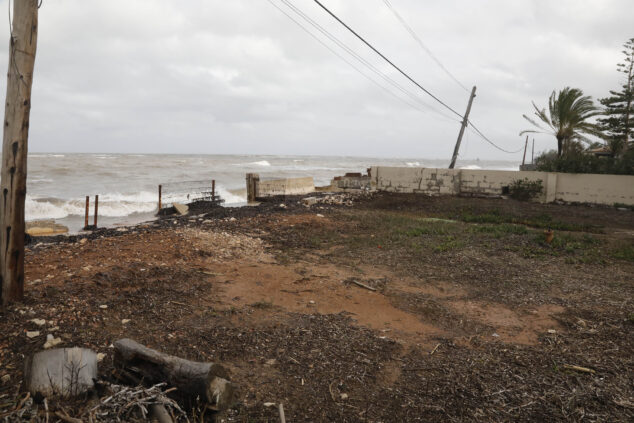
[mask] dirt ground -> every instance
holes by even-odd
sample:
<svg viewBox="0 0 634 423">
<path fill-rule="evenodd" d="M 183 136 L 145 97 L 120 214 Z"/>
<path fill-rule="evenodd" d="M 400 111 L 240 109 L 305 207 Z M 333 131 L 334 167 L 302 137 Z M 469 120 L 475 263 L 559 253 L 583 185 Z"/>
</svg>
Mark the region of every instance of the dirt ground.
<svg viewBox="0 0 634 423">
<path fill-rule="evenodd" d="M 21 398 L 23 357 L 41 349 L 49 333 L 64 340 L 62 346 L 83 346 L 104 354 L 99 377 L 110 381 L 113 369 L 112 342 L 125 336 L 167 353 L 194 360 L 217 362 L 227 367 L 240 390 L 235 406 L 220 418 L 229 422 L 279 422 L 277 408 L 268 403 L 283 403 L 289 422 L 534 421 L 632 421 L 634 417 L 634 212 L 608 208 L 527 203 L 499 199 L 447 198 L 383 194 L 355 199 L 353 207 L 319 204 L 304 208 L 296 198 L 277 199 L 255 207 L 236 209 L 193 207 L 188 217 L 167 217 L 135 228 L 101 231 L 89 236 L 33 240 L 27 255 L 26 299 L 0 312 L 0 421 Z M 544 230 L 553 229 L 554 241 L 546 244 Z M 82 419 L 82 407 L 74 407 L 73 414 Z M 30 339 L 26 331 L 40 332 Z M 40 327 L 32 319 L 45 319 Z"/>
</svg>

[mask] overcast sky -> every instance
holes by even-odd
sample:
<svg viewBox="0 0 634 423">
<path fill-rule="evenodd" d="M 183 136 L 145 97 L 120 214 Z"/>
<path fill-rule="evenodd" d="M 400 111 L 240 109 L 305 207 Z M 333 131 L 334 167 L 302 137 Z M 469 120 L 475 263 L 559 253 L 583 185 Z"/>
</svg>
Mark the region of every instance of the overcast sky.
<svg viewBox="0 0 634 423">
<path fill-rule="evenodd" d="M 450 158 L 460 125 L 423 105 L 411 106 L 418 100 L 440 111 L 441 107 L 377 57 L 310 0 L 288 0 L 415 97 L 410 98 L 340 50 L 335 50 L 376 81 L 367 79 L 301 29 L 269 2 L 275 4 L 317 33 L 278 0 L 44 0 L 39 15 L 40 24 L 32 100 L 30 152 L 123 152 L 257 154 L 307 154 Z M 490 138 L 506 149 L 516 150 L 524 144 L 518 132 L 530 126 L 521 116 L 532 111 L 531 100 L 545 107 L 550 91 L 568 86 L 580 88 L 596 99 L 619 86 L 619 75 L 615 70 L 623 43 L 634 35 L 632 0 L 389 0 L 443 65 L 465 86 L 478 86 L 471 120 Z M 469 94 L 455 82 L 420 47 L 381 0 L 321 0 L 325 4 L 421 84 L 460 113 L 464 113 Z M 495 150 L 472 133 L 467 133 L 461 154 L 462 158 L 518 159 Z M 0 20 L 0 67 L 7 68 L 9 28 L 6 16 L 7 0 L 1 0 L 5 18 Z M 555 147 L 554 138 L 538 136 L 536 150 Z M 1 93 L 6 92 L 6 81 L 2 78 Z"/>
</svg>

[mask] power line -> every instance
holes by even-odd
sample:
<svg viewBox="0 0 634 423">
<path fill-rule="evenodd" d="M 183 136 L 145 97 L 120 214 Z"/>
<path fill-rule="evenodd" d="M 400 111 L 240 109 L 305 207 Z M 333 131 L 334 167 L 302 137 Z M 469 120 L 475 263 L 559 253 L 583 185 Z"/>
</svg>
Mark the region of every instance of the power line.
<svg viewBox="0 0 634 423">
<path fill-rule="evenodd" d="M 430 96 L 435 100 L 463 120 L 463 116 L 445 103 L 426 89 L 411 77 L 379 51 L 371 44 L 338 17 L 318 0 L 312 0 L 316 3 L 338 22 L 365 44 L 393 67 L 414 84 Z M 511 154 L 515 154 L 522 150 L 514 151 L 508 151 L 498 146 L 488 138 L 469 120 L 468 123 L 480 137 L 499 150 Z"/>
<path fill-rule="evenodd" d="M 462 119 L 463 116 L 437 97 L 407 74 L 401 68 L 396 65 L 360 35 L 326 7 L 318 0 L 312 0 L 316 3 L 349 31 L 365 44 L 393 67 L 410 81 L 443 106 L 450 111 Z"/>
<path fill-rule="evenodd" d="M 311 18 L 300 9 L 287 0 L 281 0 L 285 5 L 338 46 L 353 57 L 367 68 L 416 102 L 445 118 L 454 121 L 456 120 L 451 117 L 446 115 L 440 111 L 426 103 L 413 93 L 402 86 L 365 59 L 344 43 L 322 26 Z"/>
<path fill-rule="evenodd" d="M 403 26 L 420 46 L 436 63 L 448 76 L 462 88 L 469 93 L 471 91 L 457 79 L 440 61 L 433 53 L 423 42 L 422 40 L 417 34 L 405 20 L 392 5 L 389 0 L 383 0 L 386 5 L 400 22 Z"/>
<path fill-rule="evenodd" d="M 408 102 L 405 98 L 400 97 L 390 90 L 373 79 L 359 68 L 320 39 L 298 21 L 271 0 L 266 0 L 272 5 L 291 20 L 309 35 L 322 45 L 363 76 L 380 88 L 397 99 L 417 110 L 422 112 L 425 111 L 415 104 Z"/>
<path fill-rule="evenodd" d="M 522 151 L 523 147 L 516 151 L 510 151 L 502 148 L 497 145 L 487 137 L 470 121 L 468 121 L 468 124 L 472 130 L 484 140 L 500 151 L 510 154 L 516 154 Z"/>
</svg>

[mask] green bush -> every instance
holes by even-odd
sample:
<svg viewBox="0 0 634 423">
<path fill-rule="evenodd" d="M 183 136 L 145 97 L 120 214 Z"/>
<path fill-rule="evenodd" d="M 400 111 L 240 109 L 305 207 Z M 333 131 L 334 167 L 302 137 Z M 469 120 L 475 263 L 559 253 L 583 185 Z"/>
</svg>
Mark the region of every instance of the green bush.
<svg viewBox="0 0 634 423">
<path fill-rule="evenodd" d="M 512 198 L 523 201 L 527 201 L 532 199 L 540 195 L 543 191 L 543 181 L 541 180 L 531 181 L 526 178 L 522 180 L 514 180 L 509 187 L 509 194 Z"/>
<path fill-rule="evenodd" d="M 631 148 L 622 155 L 617 157 L 600 157 L 593 154 L 582 151 L 572 151 L 557 158 L 557 152 L 553 150 L 543 153 L 534 160 L 538 171 L 552 172 L 575 173 L 616 174 L 634 175 L 634 149 Z"/>
</svg>

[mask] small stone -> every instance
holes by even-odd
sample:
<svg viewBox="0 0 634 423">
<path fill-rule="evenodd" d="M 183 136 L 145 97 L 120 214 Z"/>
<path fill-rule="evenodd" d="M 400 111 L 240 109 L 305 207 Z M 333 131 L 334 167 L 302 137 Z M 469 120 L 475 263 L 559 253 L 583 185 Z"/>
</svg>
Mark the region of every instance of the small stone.
<svg viewBox="0 0 634 423">
<path fill-rule="evenodd" d="M 323 218 L 325 216 L 321 214 L 317 214 L 316 216 L 320 218 Z"/>
<path fill-rule="evenodd" d="M 107 354 L 102 353 L 98 353 L 97 356 L 97 360 L 98 362 L 102 362 L 105 359 L 106 355 Z"/>
<path fill-rule="evenodd" d="M 47 336 L 47 340 L 45 343 L 43 347 L 45 349 L 49 349 L 54 347 L 62 343 L 62 342 L 61 338 L 55 338 L 51 335 L 50 334 Z"/>
<path fill-rule="evenodd" d="M 46 321 L 43 319 L 39 319 L 35 318 L 37 319 L 31 319 L 30 321 L 38 326 L 42 326 L 46 324 Z"/>
<path fill-rule="evenodd" d="M 495 337 L 499 337 L 500 335 L 496 333 L 493 333 L 492 336 Z"/>
<path fill-rule="evenodd" d="M 103 304 L 105 305 L 100 305 L 99 308 L 102 309 L 108 309 L 108 305 Z"/>
<path fill-rule="evenodd" d="M 557 332 L 557 331 L 553 329 L 549 329 L 547 332 L 550 334 L 556 334 Z"/>
<path fill-rule="evenodd" d="M 0 378 L 0 382 L 1 384 L 5 384 L 9 382 L 11 378 L 11 376 L 7 374 Z"/>
<path fill-rule="evenodd" d="M 32 339 L 37 337 L 41 334 L 40 333 L 39 331 L 27 331 L 26 334 L 27 337 Z"/>
<path fill-rule="evenodd" d="M 272 407 L 276 405 L 275 403 L 270 402 L 266 402 L 262 404 L 265 406 L 263 407 Z"/>
<path fill-rule="evenodd" d="M 88 239 L 86 238 L 82 238 L 79 242 L 80 244 L 84 244 L 87 243 Z"/>
<path fill-rule="evenodd" d="M 315 303 L 315 301 L 314 300 L 310 300 L 309 303 L 309 304 L 314 305 Z"/>
<path fill-rule="evenodd" d="M 277 363 L 276 359 L 269 359 L 265 361 L 265 365 L 268 366 L 273 366 Z"/>
<path fill-rule="evenodd" d="M 130 319 L 122 319 L 121 323 L 125 325 L 126 324 L 130 322 L 132 320 Z"/>
<path fill-rule="evenodd" d="M 342 400 L 347 400 L 349 397 L 347 393 L 344 393 L 340 394 L 341 401 Z"/>
<path fill-rule="evenodd" d="M 229 220 L 229 221 L 233 222 L 237 220 L 235 217 L 231 217 Z"/>
</svg>

